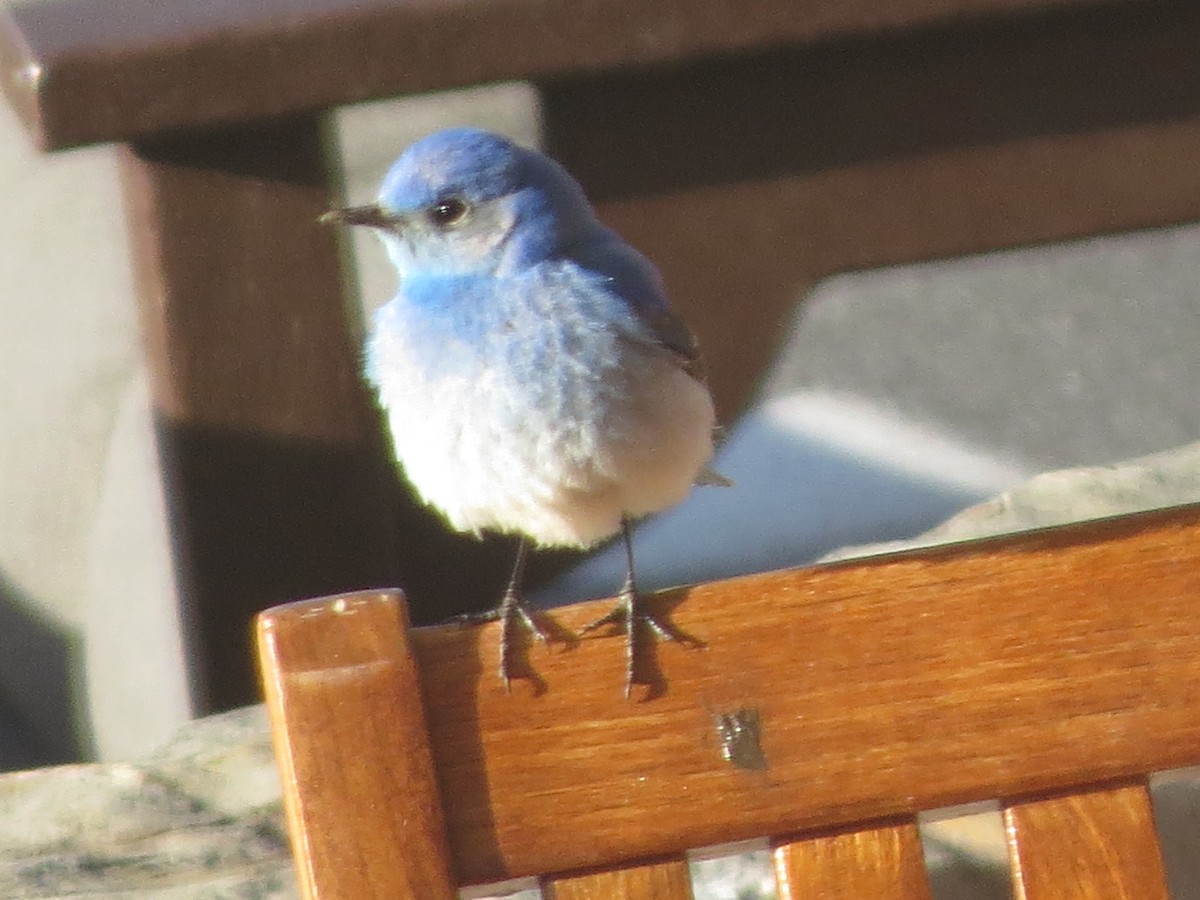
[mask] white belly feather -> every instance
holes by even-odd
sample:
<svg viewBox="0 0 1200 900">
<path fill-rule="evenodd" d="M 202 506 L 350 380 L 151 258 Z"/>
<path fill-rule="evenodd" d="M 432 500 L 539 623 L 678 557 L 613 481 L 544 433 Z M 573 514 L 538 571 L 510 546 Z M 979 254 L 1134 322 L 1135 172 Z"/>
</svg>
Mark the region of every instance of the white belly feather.
<svg viewBox="0 0 1200 900">
<path fill-rule="evenodd" d="M 672 506 L 684 498 L 712 455 L 713 406 L 707 389 L 684 372 L 674 354 L 663 348 L 609 335 L 609 353 L 619 358 L 605 370 L 566 356 L 538 372 L 512 362 L 512 356 L 499 353 L 455 374 L 432 376 L 406 344 L 402 329 L 378 328 L 369 345 L 369 369 L 386 413 L 397 458 L 416 491 L 458 530 L 478 533 L 483 529 L 524 534 L 541 545 L 588 546 L 617 532 L 623 516 L 637 517 Z"/>
</svg>

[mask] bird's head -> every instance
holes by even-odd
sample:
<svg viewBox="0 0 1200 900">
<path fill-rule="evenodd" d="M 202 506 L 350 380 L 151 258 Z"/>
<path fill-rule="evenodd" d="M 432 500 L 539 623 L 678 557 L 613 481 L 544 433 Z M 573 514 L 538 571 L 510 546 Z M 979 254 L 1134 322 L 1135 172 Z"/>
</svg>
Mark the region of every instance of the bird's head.
<svg viewBox="0 0 1200 900">
<path fill-rule="evenodd" d="M 379 235 L 402 278 L 417 272 L 428 274 L 506 274 L 562 253 L 591 229 L 600 227 L 579 186 L 561 166 L 537 152 L 520 147 L 505 138 L 477 129 L 457 128 L 434 133 L 409 147 L 388 171 L 375 204 L 330 211 L 322 220 L 371 227 Z"/>
</svg>

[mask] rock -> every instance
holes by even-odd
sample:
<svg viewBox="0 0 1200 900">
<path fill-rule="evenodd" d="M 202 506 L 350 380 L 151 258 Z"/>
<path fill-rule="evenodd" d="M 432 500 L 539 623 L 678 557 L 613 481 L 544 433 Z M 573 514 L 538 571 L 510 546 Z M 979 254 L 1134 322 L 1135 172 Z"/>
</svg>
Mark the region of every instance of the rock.
<svg viewBox="0 0 1200 900">
<path fill-rule="evenodd" d="M 169 745 L 141 763 L 68 765 L 0 776 L 0 896 L 7 898 L 117 898 L 167 900 L 282 900 L 298 897 L 279 805 L 280 791 L 264 709 L 260 705 L 196 721 L 183 728 Z"/>
<path fill-rule="evenodd" d="M 823 557 L 823 562 L 974 539 L 1195 502 L 1200 502 L 1200 441 L 1182 447 L 1117 464 L 1061 470 L 1042 474 L 994 498 L 963 510 L 940 525 L 912 539 L 842 548 Z"/>
</svg>

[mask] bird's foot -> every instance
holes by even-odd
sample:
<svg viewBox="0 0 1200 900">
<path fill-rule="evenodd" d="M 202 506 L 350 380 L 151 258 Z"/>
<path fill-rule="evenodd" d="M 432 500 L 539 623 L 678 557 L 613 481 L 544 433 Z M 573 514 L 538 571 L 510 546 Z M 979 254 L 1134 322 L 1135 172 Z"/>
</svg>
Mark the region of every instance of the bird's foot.
<svg viewBox="0 0 1200 900">
<path fill-rule="evenodd" d="M 652 636 L 660 640 L 681 643 L 691 646 L 698 646 L 699 642 L 694 638 L 674 628 L 644 608 L 644 604 L 635 588 L 627 583 L 620 593 L 618 602 L 608 613 L 583 627 L 579 632 L 581 636 L 608 626 L 624 631 L 626 638 L 626 670 L 625 699 L 631 699 L 634 684 L 655 684 L 662 679 L 654 669 L 652 661 L 644 659 L 642 640 L 642 632 L 647 629 Z"/>
<path fill-rule="evenodd" d="M 467 624 L 478 624 L 499 621 L 501 625 L 498 672 L 506 691 L 511 691 L 511 682 L 515 674 L 516 663 L 514 659 L 515 630 L 519 627 L 542 643 L 550 642 L 550 635 L 530 611 L 517 591 L 510 588 L 496 607 L 490 610 L 459 616 L 457 620 Z"/>
</svg>

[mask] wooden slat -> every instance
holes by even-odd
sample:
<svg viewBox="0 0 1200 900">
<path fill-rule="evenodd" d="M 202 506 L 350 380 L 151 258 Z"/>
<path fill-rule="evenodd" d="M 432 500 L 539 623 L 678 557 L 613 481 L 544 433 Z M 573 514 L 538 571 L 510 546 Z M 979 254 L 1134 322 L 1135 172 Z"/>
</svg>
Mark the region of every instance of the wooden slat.
<svg viewBox="0 0 1200 900">
<path fill-rule="evenodd" d="M 547 879 L 543 885 L 543 894 L 546 900 L 690 900 L 693 896 L 689 868 L 685 858 L 626 867 L 606 871 Z"/>
<path fill-rule="evenodd" d="M 250 621 L 257 610 L 290 599 L 396 582 L 392 494 L 397 486 L 359 370 L 361 355 L 347 310 L 335 236 L 315 219 L 329 204 L 331 168 L 326 159 L 324 130 L 313 117 L 161 139 L 122 149 L 121 162 L 144 344 L 148 356 L 184 611 L 194 700 L 200 712 L 213 712 L 257 700 L 250 650 Z"/>
<path fill-rule="evenodd" d="M 1188 507 L 910 554 L 760 576 L 666 592 L 653 601 L 681 628 L 706 642 L 703 650 L 670 643 L 654 648 L 665 682 L 652 700 L 622 701 L 623 643 L 601 636 L 569 648 L 532 646 L 527 660 L 543 683 L 517 681 L 507 694 L 495 676 L 496 626 L 422 628 L 413 633 L 457 873 L 468 884 L 595 866 L 773 834 L 787 834 L 1004 796 L 1020 796 L 1082 781 L 1101 781 L 1200 762 L 1199 658 L 1200 654 L 1200 507 Z M 756 715 L 763 767 L 725 761 L 717 719 L 737 712 Z M 554 612 L 563 628 L 576 629 L 608 607 L 593 601 Z"/>
<path fill-rule="evenodd" d="M 1010 804 L 1004 811 L 1016 900 L 1169 900 L 1148 789 L 1140 783 Z"/>
<path fill-rule="evenodd" d="M 745 0 L 734 7 L 722 0 L 574 0 L 570 3 L 530 3 L 525 0 L 457 0 L 451 3 L 390 2 L 350 0 L 229 0 L 164 4 L 156 0 L 72 0 L 71 4 L 32 2 L 6 4 L 0 23 L 0 61 L 6 74 L 2 84 L 29 127 L 47 148 L 121 139 L 167 130 L 282 115 L 340 105 L 369 98 L 469 84 L 672 60 L 703 53 L 725 53 L 748 47 L 817 40 L 851 31 L 952 22 L 981 15 L 1095 4 L 1086 0 L 890 0 L 869 4 L 807 0 L 799 11 L 790 0 Z"/>
<path fill-rule="evenodd" d="M 390 595 L 359 594 L 351 598 L 295 605 L 278 614 L 266 613 L 259 621 L 259 649 L 269 675 L 265 687 L 299 882 L 306 900 L 362 900 L 369 897 L 393 900 L 452 900 L 456 895 L 449 868 L 449 855 L 411 647 L 401 605 Z M 325 627 L 336 618 L 336 628 Z"/>
<path fill-rule="evenodd" d="M 900 823 L 795 839 L 776 844 L 773 853 L 779 900 L 801 900 L 818 896 L 824 900 L 932 900 L 916 821 L 909 820 Z"/>
</svg>

